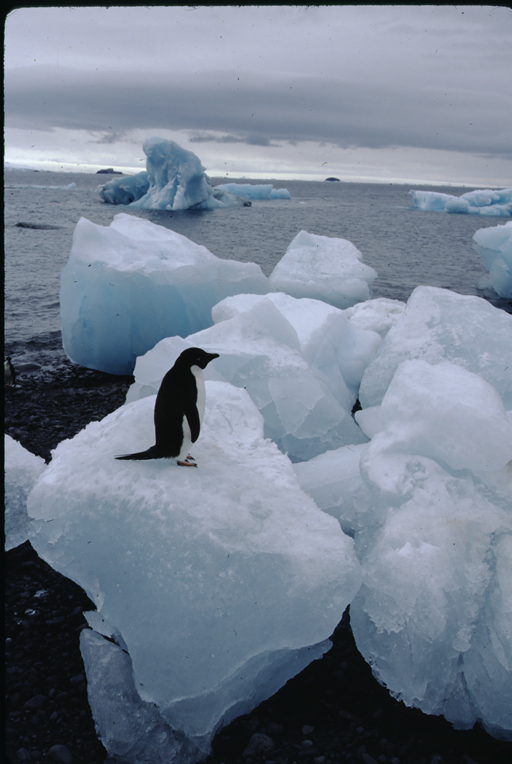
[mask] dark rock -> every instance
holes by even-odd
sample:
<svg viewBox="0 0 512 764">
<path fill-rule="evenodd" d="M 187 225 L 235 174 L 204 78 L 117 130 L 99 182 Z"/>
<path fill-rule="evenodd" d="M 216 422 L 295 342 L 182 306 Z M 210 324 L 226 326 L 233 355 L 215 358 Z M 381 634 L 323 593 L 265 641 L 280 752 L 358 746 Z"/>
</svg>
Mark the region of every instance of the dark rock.
<svg viewBox="0 0 512 764">
<path fill-rule="evenodd" d="M 254 733 L 250 739 L 248 744 L 242 754 L 244 758 L 253 758 L 258 757 L 274 749 L 275 745 L 274 741 L 268 736 L 263 733 Z"/>
<path fill-rule="evenodd" d="M 72 760 L 72 756 L 70 750 L 64 745 L 58 744 L 52 746 L 48 752 L 48 756 L 59 764 L 69 764 Z"/>
<path fill-rule="evenodd" d="M 40 695 L 36 695 L 24 703 L 24 707 L 31 710 L 36 710 L 42 708 L 46 704 L 48 700 L 46 696 Z"/>
</svg>

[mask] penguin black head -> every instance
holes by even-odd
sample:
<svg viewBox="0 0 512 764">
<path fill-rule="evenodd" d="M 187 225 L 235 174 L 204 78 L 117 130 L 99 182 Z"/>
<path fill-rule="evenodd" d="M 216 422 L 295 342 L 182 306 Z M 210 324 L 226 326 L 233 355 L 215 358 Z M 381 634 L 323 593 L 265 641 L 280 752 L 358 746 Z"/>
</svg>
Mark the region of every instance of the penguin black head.
<svg viewBox="0 0 512 764">
<path fill-rule="evenodd" d="M 176 361 L 175 366 L 182 366 L 190 368 L 195 365 L 203 369 L 205 369 L 209 362 L 220 356 L 216 353 L 209 353 L 200 348 L 192 347 L 194 348 L 189 348 L 182 352 Z"/>
</svg>

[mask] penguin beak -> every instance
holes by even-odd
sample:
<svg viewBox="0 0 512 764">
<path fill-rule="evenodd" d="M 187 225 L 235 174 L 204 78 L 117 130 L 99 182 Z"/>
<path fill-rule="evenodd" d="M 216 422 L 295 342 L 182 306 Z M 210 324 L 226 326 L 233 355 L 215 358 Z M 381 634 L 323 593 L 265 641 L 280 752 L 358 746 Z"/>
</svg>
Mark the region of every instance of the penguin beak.
<svg viewBox="0 0 512 764">
<path fill-rule="evenodd" d="M 215 353 L 207 353 L 207 356 L 206 365 L 211 361 L 219 357 L 219 354 Z"/>
</svg>

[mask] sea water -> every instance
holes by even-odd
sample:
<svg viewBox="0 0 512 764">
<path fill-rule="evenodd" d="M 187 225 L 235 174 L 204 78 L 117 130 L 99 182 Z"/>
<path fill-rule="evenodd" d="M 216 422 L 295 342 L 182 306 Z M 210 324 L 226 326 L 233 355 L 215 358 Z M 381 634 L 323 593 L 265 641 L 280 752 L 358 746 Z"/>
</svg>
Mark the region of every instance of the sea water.
<svg viewBox="0 0 512 764">
<path fill-rule="evenodd" d="M 364 262 L 379 272 L 372 288 L 374 297 L 387 297 L 406 301 L 415 287 L 421 285 L 444 287 L 460 293 L 483 296 L 509 312 L 511 303 L 477 289 L 478 282 L 487 272 L 472 245 L 473 234 L 480 228 L 496 225 L 496 220 L 476 216 L 421 211 L 413 208 L 407 185 L 332 182 L 259 180 L 252 183 L 273 183 L 274 188 L 287 188 L 292 199 L 253 201 L 250 207 L 202 211 L 192 210 L 175 212 L 132 209 L 102 202 L 95 190 L 110 178 L 97 174 L 7 170 L 5 174 L 5 350 L 20 366 L 36 364 L 40 368 L 51 368 L 61 363 L 65 356 L 61 342 L 59 301 L 60 273 L 68 258 L 75 226 L 81 216 L 107 227 L 117 213 L 127 212 L 169 228 L 206 247 L 218 257 L 257 263 L 268 276 L 298 231 L 348 239 L 362 252 Z M 468 189 L 450 187 L 427 187 L 459 196 Z M 214 185 L 231 179 L 211 179 Z"/>
</svg>

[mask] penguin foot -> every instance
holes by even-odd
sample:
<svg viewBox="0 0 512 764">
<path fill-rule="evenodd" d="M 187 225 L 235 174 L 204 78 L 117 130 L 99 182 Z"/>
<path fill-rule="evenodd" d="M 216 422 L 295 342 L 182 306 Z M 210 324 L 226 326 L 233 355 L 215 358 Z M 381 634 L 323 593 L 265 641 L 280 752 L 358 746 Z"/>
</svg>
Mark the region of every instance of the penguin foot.
<svg viewBox="0 0 512 764">
<path fill-rule="evenodd" d="M 187 456 L 187 459 L 183 461 L 177 461 L 178 466 L 195 467 L 197 468 L 197 463 L 196 465 L 195 460 L 191 461 L 189 461 Z"/>
</svg>

